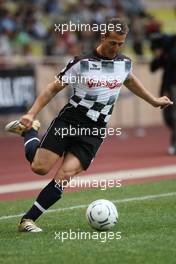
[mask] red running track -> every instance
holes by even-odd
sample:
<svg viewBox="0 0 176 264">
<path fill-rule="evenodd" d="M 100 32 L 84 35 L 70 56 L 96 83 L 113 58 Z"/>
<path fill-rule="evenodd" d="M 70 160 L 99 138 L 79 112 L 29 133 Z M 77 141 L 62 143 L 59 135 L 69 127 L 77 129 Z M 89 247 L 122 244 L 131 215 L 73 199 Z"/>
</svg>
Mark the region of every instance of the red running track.
<svg viewBox="0 0 176 264">
<path fill-rule="evenodd" d="M 128 136 L 125 140 L 121 137 L 115 136 L 108 137 L 104 142 L 98 153 L 96 158 L 88 170 L 81 175 L 83 175 L 101 172 L 106 172 L 142 168 L 146 168 L 170 165 L 176 165 L 176 157 L 167 155 L 167 150 L 169 143 L 169 131 L 163 127 L 152 127 L 146 129 L 146 135 L 143 137 L 137 137 L 135 133 L 136 129 L 126 130 Z M 36 175 L 31 171 L 28 163 L 25 159 L 23 149 L 23 140 L 19 137 L 8 136 L 6 137 L 0 137 L 0 144 L 1 148 L 0 157 L 0 185 L 26 182 L 52 178 L 57 166 L 48 175 L 42 176 Z M 36 191 L 2 194 L 0 200 L 6 200 L 19 198 L 30 197 L 37 194 L 39 192 L 35 190 Z M 173 179 L 176 175 L 171 175 Z M 156 177 L 152 179 L 159 178 Z"/>
</svg>

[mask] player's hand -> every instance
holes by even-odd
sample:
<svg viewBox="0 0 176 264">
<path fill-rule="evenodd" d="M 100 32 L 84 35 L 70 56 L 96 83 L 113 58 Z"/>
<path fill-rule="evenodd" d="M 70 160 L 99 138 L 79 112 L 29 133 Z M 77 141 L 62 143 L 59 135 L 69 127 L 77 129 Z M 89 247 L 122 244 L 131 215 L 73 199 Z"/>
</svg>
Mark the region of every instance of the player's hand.
<svg viewBox="0 0 176 264">
<path fill-rule="evenodd" d="M 153 106 L 156 107 L 161 107 L 161 109 L 163 109 L 171 105 L 173 105 L 173 101 L 172 101 L 166 96 L 162 96 L 164 97 L 156 98 L 155 99 L 153 103 Z"/>
<path fill-rule="evenodd" d="M 30 128 L 32 127 L 32 124 L 34 120 L 34 116 L 31 114 L 25 114 L 25 115 L 21 117 L 20 122 L 22 124 L 29 129 Z"/>
</svg>

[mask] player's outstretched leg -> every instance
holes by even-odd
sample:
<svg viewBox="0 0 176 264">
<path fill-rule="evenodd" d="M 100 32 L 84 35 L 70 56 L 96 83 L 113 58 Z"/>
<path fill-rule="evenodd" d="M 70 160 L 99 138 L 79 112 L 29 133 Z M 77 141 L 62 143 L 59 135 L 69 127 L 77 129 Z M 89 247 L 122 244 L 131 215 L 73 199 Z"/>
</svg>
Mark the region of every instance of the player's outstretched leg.
<svg viewBox="0 0 176 264">
<path fill-rule="evenodd" d="M 51 206 L 60 199 L 63 191 L 63 187 L 56 183 L 57 182 L 53 179 L 40 193 L 37 198 L 33 205 L 30 209 L 22 218 L 19 225 L 18 226 L 18 231 L 23 232 L 39 232 L 43 231 L 35 224 L 35 222 L 43 212 L 44 212 Z"/>
<path fill-rule="evenodd" d="M 38 120 L 34 120 L 32 124 L 32 128 L 31 129 L 27 129 L 24 125 L 22 125 L 18 119 L 7 124 L 5 128 L 6 131 L 17 134 L 23 137 L 24 137 L 25 156 L 30 163 L 32 163 L 33 160 L 37 149 L 40 143 L 40 139 L 38 137 L 38 131 L 40 127 L 40 123 Z"/>
<path fill-rule="evenodd" d="M 62 183 L 62 182 L 67 181 L 72 177 L 83 170 L 82 166 L 78 158 L 73 155 L 74 154 L 68 153 L 64 159 L 63 163 L 61 167 L 56 174 L 55 178 L 42 190 L 33 205 L 30 209 L 22 218 L 20 223 L 17 229 L 21 232 L 38 232 L 42 231 L 41 229 L 36 226 L 35 222 L 42 214 L 44 212 L 55 203 L 60 199 L 61 199 L 64 187 Z"/>
</svg>

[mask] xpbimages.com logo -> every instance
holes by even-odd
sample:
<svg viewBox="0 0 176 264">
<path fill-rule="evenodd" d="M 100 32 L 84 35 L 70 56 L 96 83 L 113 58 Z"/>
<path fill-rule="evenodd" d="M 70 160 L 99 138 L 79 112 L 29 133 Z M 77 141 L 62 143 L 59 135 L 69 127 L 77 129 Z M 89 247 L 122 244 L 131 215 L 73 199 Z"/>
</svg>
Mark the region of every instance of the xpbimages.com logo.
<svg viewBox="0 0 176 264">
<path fill-rule="evenodd" d="M 108 136 L 120 136 L 122 133 L 121 128 L 108 128 L 104 127 L 100 128 L 94 127 L 91 128 L 87 127 L 79 127 L 79 125 L 76 127 L 71 125 L 70 124 L 68 128 L 59 128 L 55 127 L 54 130 L 55 131 L 54 134 L 56 136 L 60 136 L 63 138 L 66 136 L 99 136 L 104 139 L 105 138 Z"/>
<path fill-rule="evenodd" d="M 105 191 L 109 188 L 118 188 L 122 187 L 122 183 L 121 179 L 92 179 L 92 177 L 84 179 L 78 178 L 80 177 L 76 177 L 72 179 L 72 178 L 62 180 L 58 180 L 55 185 L 55 187 L 60 188 L 60 187 L 63 189 L 67 187 L 74 188 L 100 188 L 100 190 Z"/>
<path fill-rule="evenodd" d="M 115 32 L 121 31 L 121 24 L 117 24 L 115 25 L 110 23 L 108 24 L 103 23 L 101 24 L 92 23 L 94 24 L 84 23 L 80 23 L 80 21 L 76 22 L 78 23 L 74 23 L 71 21 L 67 22 L 69 23 L 57 24 L 54 25 L 55 27 L 54 31 L 59 33 L 64 34 L 64 32 L 70 31 L 71 32 L 76 32 L 80 31 L 81 32 L 85 31 L 94 32 L 100 32 L 103 34 L 104 34 L 108 31 L 117 31 Z"/>
<path fill-rule="evenodd" d="M 118 76 L 116 76 L 109 74 L 102 75 L 101 73 L 99 76 L 99 74 L 92 76 L 83 75 L 65 74 L 67 75 L 63 75 L 59 80 L 56 75 L 55 79 L 61 81 L 62 85 L 68 84 L 72 85 L 77 84 L 86 85 L 90 88 L 99 87 L 106 87 L 110 89 L 119 88 L 122 86 L 123 82 L 122 83 L 122 78 Z M 96 70 L 101 70 L 101 68 L 97 66 Z M 61 72 L 61 73 L 65 71 L 65 67 Z M 72 60 L 68 63 L 72 63 L 74 61 Z M 89 70 L 91 70 L 93 69 L 91 66 Z"/>
<path fill-rule="evenodd" d="M 64 231 L 66 232 L 61 231 L 59 232 L 55 232 L 55 240 L 60 240 L 62 243 L 66 241 L 67 240 L 98 240 L 102 243 L 104 243 L 110 240 L 120 240 L 121 238 L 121 232 L 111 232 L 113 231 L 105 232 L 98 232 L 96 231 L 92 232 L 80 231 L 79 229 L 76 231 L 74 231 L 70 229 L 69 231 Z"/>
</svg>

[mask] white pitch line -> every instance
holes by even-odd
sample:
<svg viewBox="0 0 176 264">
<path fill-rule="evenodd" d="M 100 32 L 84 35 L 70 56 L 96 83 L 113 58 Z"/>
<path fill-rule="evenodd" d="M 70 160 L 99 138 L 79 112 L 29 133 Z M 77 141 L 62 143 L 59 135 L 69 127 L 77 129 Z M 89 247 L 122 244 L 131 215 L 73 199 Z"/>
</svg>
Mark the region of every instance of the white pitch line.
<svg viewBox="0 0 176 264">
<path fill-rule="evenodd" d="M 72 187 L 75 187 L 88 186 L 92 183 L 101 182 L 107 180 L 119 180 L 134 179 L 138 179 L 144 177 L 150 177 L 168 175 L 172 175 L 176 174 L 176 165 L 172 165 L 168 166 L 154 167 L 149 168 L 137 169 L 126 170 L 116 171 L 104 173 L 99 173 L 82 176 L 76 176 L 72 181 Z M 2 185 L 0 187 L 0 194 L 10 193 L 17 192 L 35 190 L 41 189 L 45 186 L 47 185 L 50 180 L 48 178 L 47 180 L 31 181 L 27 182 L 10 184 Z"/>
<path fill-rule="evenodd" d="M 168 193 L 164 193 L 153 195 L 142 196 L 136 197 L 127 198 L 118 200 L 112 200 L 113 203 L 122 203 L 126 202 L 141 201 L 152 199 L 154 199 L 162 197 L 167 197 L 176 195 L 176 192 L 172 192 Z M 69 207 L 54 209 L 50 209 L 45 212 L 45 213 L 58 212 L 72 210 L 83 208 L 89 207 L 88 206 L 88 204 L 81 204 L 83 205 L 78 205 Z M 24 213 L 20 213 L 20 214 L 6 216 L 2 216 L 1 215 L 0 220 L 10 219 L 20 217 L 24 215 Z"/>
</svg>

